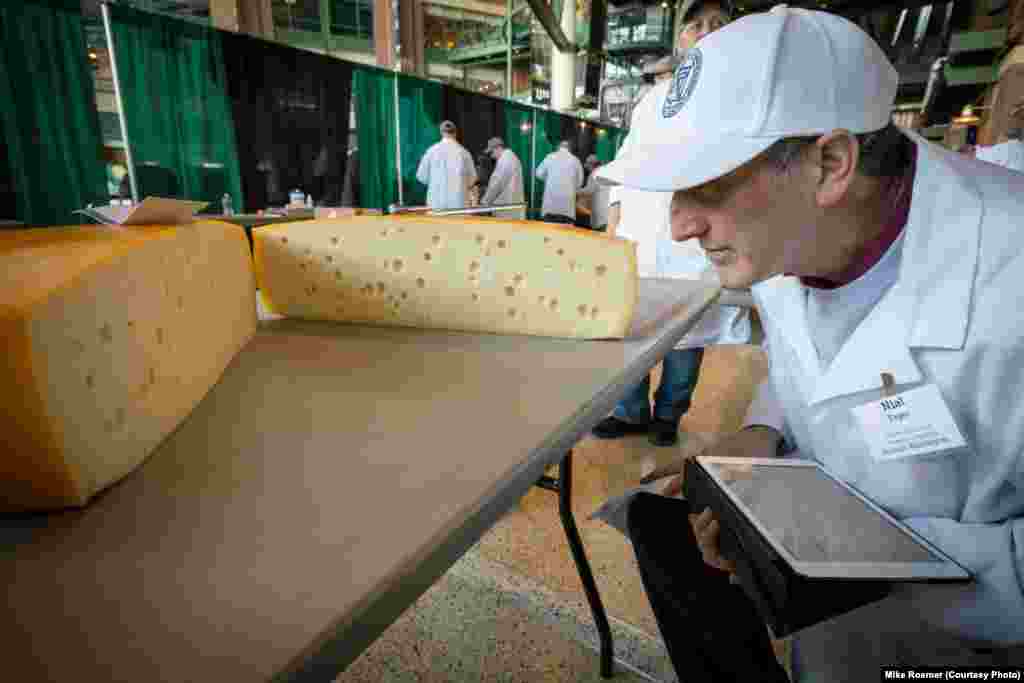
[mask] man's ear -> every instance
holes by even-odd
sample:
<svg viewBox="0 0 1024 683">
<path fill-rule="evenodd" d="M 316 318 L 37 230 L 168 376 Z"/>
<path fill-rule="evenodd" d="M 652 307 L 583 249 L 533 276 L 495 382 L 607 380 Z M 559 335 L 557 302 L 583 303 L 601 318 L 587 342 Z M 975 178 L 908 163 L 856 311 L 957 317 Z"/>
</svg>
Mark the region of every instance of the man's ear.
<svg viewBox="0 0 1024 683">
<path fill-rule="evenodd" d="M 859 158 L 859 144 L 855 136 L 848 131 L 840 129 L 821 137 L 815 143 L 814 160 L 818 168 L 816 170 L 817 186 L 815 191 L 817 203 L 820 208 L 830 208 L 840 203 L 847 197 L 855 179 Z"/>
</svg>

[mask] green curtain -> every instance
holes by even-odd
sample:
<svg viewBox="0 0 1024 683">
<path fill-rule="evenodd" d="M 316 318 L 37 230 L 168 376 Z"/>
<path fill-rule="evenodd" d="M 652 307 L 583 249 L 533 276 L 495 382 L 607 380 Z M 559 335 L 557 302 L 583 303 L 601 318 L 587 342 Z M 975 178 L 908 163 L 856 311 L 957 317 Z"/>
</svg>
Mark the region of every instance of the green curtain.
<svg viewBox="0 0 1024 683">
<path fill-rule="evenodd" d="M 422 206 L 426 204 L 427 187 L 416 179 L 417 166 L 429 147 L 440 140 L 439 126 L 442 120 L 443 97 L 444 89 L 441 83 L 404 75 L 399 75 L 399 115 L 401 139 L 401 157 L 404 204 L 408 206 Z"/>
<path fill-rule="evenodd" d="M 376 208 L 386 212 L 389 205 L 398 201 L 396 178 L 396 135 L 394 97 L 395 74 L 369 68 L 353 67 L 353 98 L 356 104 L 356 120 L 359 155 L 360 189 L 360 205 L 365 208 Z"/>
<path fill-rule="evenodd" d="M 595 153 L 601 163 L 607 163 L 613 160 L 617 151 L 617 129 L 605 127 L 598 127 L 596 133 Z"/>
<path fill-rule="evenodd" d="M 15 219 L 30 225 L 46 226 L 80 222 L 72 212 L 91 203 L 106 203 L 109 199 L 101 153 L 100 129 L 79 4 L 73 0 L 26 0 L 19 2 L 0 2 L 0 119 L 10 172 L 9 192 L 14 194 Z"/>
<path fill-rule="evenodd" d="M 509 102 L 504 105 L 504 128 L 503 137 L 509 149 L 517 155 L 522 165 L 524 188 L 527 206 L 532 206 L 532 199 L 531 190 L 533 186 L 531 180 L 537 163 L 532 156 L 532 110 L 528 107 Z"/>
<path fill-rule="evenodd" d="M 231 194 L 234 207 L 242 207 L 242 193 L 236 143 L 220 38 L 215 29 L 174 18 L 143 12 L 119 5 L 110 5 L 112 32 L 119 73 L 123 106 L 136 173 L 140 199 L 153 195 L 177 197 L 213 203 L 207 210 L 219 212 L 221 196 Z"/>
</svg>

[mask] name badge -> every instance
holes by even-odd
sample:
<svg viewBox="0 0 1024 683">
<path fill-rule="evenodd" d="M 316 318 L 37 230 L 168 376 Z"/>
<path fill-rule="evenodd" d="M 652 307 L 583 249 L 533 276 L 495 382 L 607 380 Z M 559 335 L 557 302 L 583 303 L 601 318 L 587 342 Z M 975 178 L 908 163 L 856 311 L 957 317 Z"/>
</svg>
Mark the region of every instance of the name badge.
<svg viewBox="0 0 1024 683">
<path fill-rule="evenodd" d="M 852 412 L 860 427 L 873 457 L 882 461 L 935 453 L 965 446 L 966 442 L 957 426 L 938 389 L 933 383 L 852 408 Z"/>
</svg>

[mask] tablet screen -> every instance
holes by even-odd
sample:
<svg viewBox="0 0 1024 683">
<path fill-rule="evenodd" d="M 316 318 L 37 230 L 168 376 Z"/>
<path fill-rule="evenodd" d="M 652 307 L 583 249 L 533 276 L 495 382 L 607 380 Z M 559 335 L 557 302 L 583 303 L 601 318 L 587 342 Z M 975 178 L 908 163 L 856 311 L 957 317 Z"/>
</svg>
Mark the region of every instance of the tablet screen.
<svg viewBox="0 0 1024 683">
<path fill-rule="evenodd" d="M 799 562 L 904 562 L 944 562 L 818 468 L 809 466 L 725 465 L 706 463 L 742 503 L 763 528 Z"/>
</svg>

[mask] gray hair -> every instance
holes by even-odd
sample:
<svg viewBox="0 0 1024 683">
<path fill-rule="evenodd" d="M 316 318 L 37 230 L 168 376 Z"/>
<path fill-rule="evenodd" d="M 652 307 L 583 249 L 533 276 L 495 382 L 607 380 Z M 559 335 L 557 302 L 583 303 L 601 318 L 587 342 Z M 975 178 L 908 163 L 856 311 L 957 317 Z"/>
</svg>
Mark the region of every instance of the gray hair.
<svg viewBox="0 0 1024 683">
<path fill-rule="evenodd" d="M 857 172 L 870 178 L 885 178 L 902 176 L 908 169 L 912 159 L 914 143 L 894 125 L 890 123 L 877 131 L 855 134 L 860 150 Z M 763 158 L 773 165 L 781 172 L 786 172 L 803 152 L 817 141 L 821 135 L 784 138 L 776 142 L 762 154 Z"/>
<path fill-rule="evenodd" d="M 1024 139 L 1024 128 L 1018 126 L 1009 129 L 1006 134 L 1008 140 L 1020 140 Z"/>
</svg>

